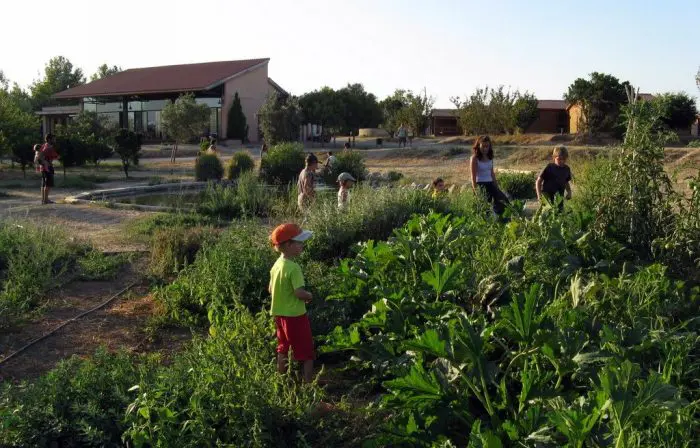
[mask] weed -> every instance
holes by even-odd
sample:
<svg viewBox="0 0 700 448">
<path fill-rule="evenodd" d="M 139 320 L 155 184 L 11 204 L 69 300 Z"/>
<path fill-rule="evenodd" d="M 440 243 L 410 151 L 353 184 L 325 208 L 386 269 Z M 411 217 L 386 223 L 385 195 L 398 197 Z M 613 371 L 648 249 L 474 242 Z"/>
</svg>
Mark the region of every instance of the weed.
<svg viewBox="0 0 700 448">
<path fill-rule="evenodd" d="M 203 227 L 170 227 L 154 231 L 151 246 L 149 270 L 151 274 L 163 279 L 176 275 L 181 269 L 194 262 L 196 256 L 201 247 L 214 241 L 217 233 L 211 228 Z"/>
<path fill-rule="evenodd" d="M 106 255 L 99 251 L 93 250 L 77 260 L 77 263 L 81 278 L 85 280 L 107 280 L 114 279 L 122 266 L 130 260 L 130 254 L 125 253 L 112 255 Z"/>
</svg>

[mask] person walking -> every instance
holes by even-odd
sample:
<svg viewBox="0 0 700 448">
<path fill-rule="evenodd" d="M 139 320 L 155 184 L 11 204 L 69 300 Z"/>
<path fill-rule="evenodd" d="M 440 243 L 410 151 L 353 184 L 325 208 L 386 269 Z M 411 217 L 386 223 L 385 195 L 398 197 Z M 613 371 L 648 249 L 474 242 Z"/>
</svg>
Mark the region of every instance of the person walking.
<svg viewBox="0 0 700 448">
<path fill-rule="evenodd" d="M 51 204 L 54 202 L 49 199 L 50 190 L 54 187 L 54 172 L 53 161 L 59 157 L 55 149 L 54 144 L 55 139 L 53 134 L 50 133 L 45 136 L 45 141 L 40 150 L 42 163 L 39 164 L 39 169 L 42 177 L 41 190 L 42 204 Z"/>
<path fill-rule="evenodd" d="M 407 130 L 403 123 L 401 123 L 396 133 L 398 138 L 399 143 L 399 147 L 400 149 L 403 144 L 404 149 L 406 146 L 407 134 Z"/>
<path fill-rule="evenodd" d="M 505 194 L 499 189 L 493 163 L 494 153 L 489 135 L 479 136 L 473 146 L 473 154 L 470 161 L 472 187 L 475 194 L 478 194 L 477 189 L 485 195 L 488 202 L 492 204 L 493 212 L 500 217 L 503 213 L 509 201 Z"/>
</svg>

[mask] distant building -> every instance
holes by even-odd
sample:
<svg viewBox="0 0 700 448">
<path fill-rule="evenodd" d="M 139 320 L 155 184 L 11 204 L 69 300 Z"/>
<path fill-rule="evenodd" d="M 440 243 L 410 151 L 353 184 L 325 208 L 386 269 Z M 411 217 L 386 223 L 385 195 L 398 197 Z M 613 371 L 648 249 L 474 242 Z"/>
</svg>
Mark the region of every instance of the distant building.
<svg viewBox="0 0 700 448">
<path fill-rule="evenodd" d="M 258 112 L 272 90 L 287 95 L 285 91 L 268 76 L 268 59 L 253 59 L 140 68 L 125 70 L 114 75 L 63 91 L 53 95 L 58 99 L 76 99 L 76 105 L 65 107 L 48 107 L 37 113 L 42 117 L 43 134 L 52 132 L 57 124 L 65 124 L 69 117 L 83 111 L 92 111 L 107 117 L 116 124 L 143 133 L 146 140 L 157 141 L 164 139 L 161 120 L 161 112 L 167 100 L 174 100 L 184 93 L 194 93 L 197 103 L 209 105 L 211 112 L 208 134 L 217 134 L 219 139 L 226 139 L 226 123 L 234 95 L 237 91 L 249 129 L 248 139 L 254 143 L 259 139 Z"/>
</svg>

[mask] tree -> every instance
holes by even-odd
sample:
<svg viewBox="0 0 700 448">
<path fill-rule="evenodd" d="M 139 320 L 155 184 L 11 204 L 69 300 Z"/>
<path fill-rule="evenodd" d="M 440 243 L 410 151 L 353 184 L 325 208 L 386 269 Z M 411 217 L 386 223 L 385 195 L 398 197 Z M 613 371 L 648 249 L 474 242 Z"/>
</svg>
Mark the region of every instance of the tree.
<svg viewBox="0 0 700 448">
<path fill-rule="evenodd" d="M 676 131 L 689 129 L 696 119 L 697 112 L 695 99 L 684 93 L 667 93 L 656 96 L 652 101 L 658 103 L 661 111 L 661 120 L 667 129 Z"/>
<path fill-rule="evenodd" d="M 39 142 L 41 137 L 38 117 L 33 114 L 22 110 L 13 100 L 10 94 L 5 89 L 0 89 L 0 155 L 7 154 L 12 154 L 13 161 L 20 163 L 23 169 L 32 162 L 26 159 L 26 147 L 32 148 L 33 144 Z"/>
<path fill-rule="evenodd" d="M 539 116 L 538 99 L 532 94 L 526 92 L 518 97 L 513 105 L 514 125 L 521 132 L 523 132 L 536 121 Z"/>
<path fill-rule="evenodd" d="M 122 71 L 121 67 L 114 65 L 110 68 L 107 64 L 103 64 L 98 67 L 97 72 L 92 75 L 90 79 L 91 82 L 111 76 Z"/>
<path fill-rule="evenodd" d="M 527 92 L 522 94 L 517 90 L 512 92 L 501 86 L 494 88 L 487 87 L 477 88 L 475 92 L 462 102 L 459 97 L 450 98 L 458 110 L 459 121 L 464 133 L 468 135 L 512 133 L 518 130 L 523 131 L 537 119 L 539 113 L 537 97 Z"/>
<path fill-rule="evenodd" d="M 265 141 L 269 145 L 275 145 L 279 143 L 297 141 L 299 138 L 299 128 L 301 124 L 301 112 L 298 99 L 290 96 L 281 97 L 278 93 L 273 91 L 268 97 L 259 112 L 260 124 Z"/>
<path fill-rule="evenodd" d="M 240 98 L 237 91 L 235 92 L 232 104 L 228 114 L 227 131 L 227 137 L 230 139 L 239 139 L 243 142 L 247 141 L 248 135 L 247 136 L 248 130 L 247 121 L 242 109 Z"/>
<path fill-rule="evenodd" d="M 52 95 L 62 91 L 85 83 L 85 76 L 80 68 L 74 68 L 71 62 L 63 56 L 59 56 L 51 59 L 45 66 L 45 75 L 43 80 L 35 81 L 30 88 L 33 101 L 33 106 L 35 110 L 40 109 L 45 106 L 50 106 L 64 104 L 64 101 L 53 99 Z"/>
<path fill-rule="evenodd" d="M 582 125 L 586 131 L 594 135 L 602 132 L 619 131 L 621 127 L 620 118 L 620 108 L 627 100 L 625 89 L 631 84 L 627 81 L 620 83 L 618 78 L 611 75 L 593 72 L 588 79 L 578 78 L 569 87 L 564 99 L 570 104 L 577 104 L 581 107 L 583 119 Z"/>
<path fill-rule="evenodd" d="M 335 133 L 341 132 L 345 126 L 344 110 L 339 93 L 327 86 L 319 90 L 307 93 L 301 96 L 298 101 L 301 110 L 302 122 L 321 125 L 324 131 L 329 130 Z"/>
<path fill-rule="evenodd" d="M 427 95 L 426 89 L 421 93 L 415 94 L 409 90 L 404 93 L 405 97 L 404 102 L 405 106 L 397 112 L 396 117 L 400 123 L 406 123 L 410 129 L 412 129 L 415 135 L 420 135 L 427 126 L 434 102 L 434 98 Z"/>
<path fill-rule="evenodd" d="M 210 119 L 211 112 L 208 106 L 204 104 L 197 104 L 194 95 L 190 93 L 181 96 L 174 102 L 168 100 L 161 113 L 161 119 L 164 132 L 170 137 L 174 139 L 174 143 L 171 155 L 171 163 L 175 162 L 177 151 L 179 144 L 185 143 L 196 137 L 201 135 L 204 131 Z"/>
<path fill-rule="evenodd" d="M 371 128 L 378 127 L 383 120 L 382 110 L 373 94 L 366 92 L 362 84 L 357 83 L 355 84 L 349 84 L 345 87 L 337 91 L 339 102 L 341 106 L 341 113 L 344 118 L 343 130 L 354 135 L 361 128 Z"/>
<path fill-rule="evenodd" d="M 127 179 L 128 179 L 128 171 L 131 164 L 138 166 L 141 147 L 141 135 L 126 129 L 120 129 L 114 138 L 116 151 L 119 155 L 122 163 L 123 170 Z"/>
<path fill-rule="evenodd" d="M 85 149 L 86 155 L 86 159 L 97 166 L 100 160 L 108 159 L 113 152 L 114 137 L 116 129 L 107 118 L 94 112 L 87 111 L 83 111 L 72 119 L 69 123 L 67 133 L 71 140 L 77 140 Z"/>
<path fill-rule="evenodd" d="M 392 137 L 400 125 L 402 119 L 399 115 L 402 110 L 407 106 L 406 91 L 401 89 L 396 89 L 392 95 L 386 98 L 379 103 L 383 116 L 383 121 L 382 126 Z"/>
</svg>

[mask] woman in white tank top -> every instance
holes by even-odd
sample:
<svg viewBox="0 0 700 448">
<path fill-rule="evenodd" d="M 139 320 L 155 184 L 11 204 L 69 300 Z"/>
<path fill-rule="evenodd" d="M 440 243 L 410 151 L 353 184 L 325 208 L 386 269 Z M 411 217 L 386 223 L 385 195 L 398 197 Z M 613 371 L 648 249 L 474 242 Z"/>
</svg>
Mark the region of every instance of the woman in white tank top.
<svg viewBox="0 0 700 448">
<path fill-rule="evenodd" d="M 499 217 L 504 211 L 508 200 L 504 193 L 499 189 L 493 166 L 493 150 L 489 136 L 480 136 L 476 141 L 473 147 L 473 154 L 470 161 L 472 187 L 475 194 L 477 194 L 477 188 L 485 195 L 488 201 L 492 204 L 493 210 Z"/>
</svg>

